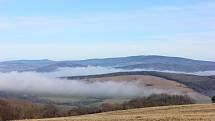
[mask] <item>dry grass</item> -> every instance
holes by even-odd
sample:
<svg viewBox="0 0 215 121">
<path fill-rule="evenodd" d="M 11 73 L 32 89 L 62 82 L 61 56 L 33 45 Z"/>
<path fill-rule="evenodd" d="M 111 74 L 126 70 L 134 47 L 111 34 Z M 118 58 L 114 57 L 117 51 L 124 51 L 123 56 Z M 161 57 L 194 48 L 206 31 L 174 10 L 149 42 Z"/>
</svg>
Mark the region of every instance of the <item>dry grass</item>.
<svg viewBox="0 0 215 121">
<path fill-rule="evenodd" d="M 31 121 L 215 121 L 215 104 L 203 104 L 199 105 L 191 105 L 175 106 L 155 107 L 151 108 L 135 109 L 119 111 L 116 111 L 103 113 L 88 115 L 78 116 L 63 118 L 59 118 L 35 120 L 28 120 Z"/>
<path fill-rule="evenodd" d="M 210 98 L 207 96 L 203 95 L 198 92 L 194 91 L 194 90 L 189 88 L 186 86 L 175 81 L 169 80 L 162 78 L 154 76 L 140 75 L 123 75 L 121 76 L 104 77 L 94 78 L 85 79 L 85 80 L 93 82 L 96 81 L 107 81 L 109 80 L 119 82 L 131 82 L 131 81 L 135 84 L 136 84 L 141 87 L 141 86 L 145 86 L 149 89 L 160 89 L 169 90 L 173 90 L 182 94 L 189 95 L 189 96 L 197 101 L 197 103 L 208 103 L 210 102 Z"/>
</svg>

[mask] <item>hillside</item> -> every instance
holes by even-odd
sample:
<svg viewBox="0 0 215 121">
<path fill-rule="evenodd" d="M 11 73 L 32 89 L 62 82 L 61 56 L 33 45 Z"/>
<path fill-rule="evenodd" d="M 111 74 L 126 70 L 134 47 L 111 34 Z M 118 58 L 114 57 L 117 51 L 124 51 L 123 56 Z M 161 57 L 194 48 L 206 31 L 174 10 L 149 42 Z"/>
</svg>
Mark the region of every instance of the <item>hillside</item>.
<svg viewBox="0 0 215 121">
<path fill-rule="evenodd" d="M 119 76 L 105 77 L 96 78 L 92 78 L 84 79 L 85 81 L 92 82 L 99 82 L 97 81 L 104 82 L 110 80 L 118 82 L 125 82 L 135 84 L 139 87 L 145 90 L 146 95 L 151 92 L 157 93 L 161 93 L 174 94 L 179 94 L 188 95 L 199 103 L 206 103 L 210 102 L 210 98 L 192 89 L 191 89 L 185 85 L 175 81 L 166 79 L 160 77 L 147 75 L 123 75 Z"/>
<path fill-rule="evenodd" d="M 42 94 L 40 93 L 37 95 L 29 93 L 22 93 L 24 92 L 17 93 L 4 91 L 0 91 L 0 97 L 7 99 L 23 99 L 38 103 L 38 102 L 45 103 L 48 101 L 52 101 L 57 104 L 64 105 L 74 105 L 78 106 L 83 105 L 81 106 L 92 105 L 97 105 L 106 102 L 123 103 L 121 102 L 127 101 L 137 96 L 139 97 L 143 96 L 147 96 L 151 94 L 157 94 L 161 93 L 172 94 L 179 94 L 188 95 L 197 101 L 197 103 L 206 103 L 210 102 L 210 97 L 214 96 L 215 92 L 215 78 L 212 76 L 202 76 L 182 74 L 166 73 L 160 72 L 140 71 L 135 72 L 122 72 L 106 74 L 94 75 L 85 76 L 81 76 L 61 77 L 62 78 L 67 78 L 60 81 L 70 84 L 74 80 L 83 84 L 87 86 L 93 87 L 93 88 L 83 93 L 84 96 L 80 95 L 71 94 L 63 95 L 53 95 L 49 93 Z M 104 97 L 100 95 L 94 96 L 84 95 L 91 91 L 97 91 L 97 89 L 101 90 L 97 92 L 104 92 L 101 95 L 112 93 L 111 96 Z M 132 91 L 126 92 L 126 97 L 124 93 L 119 92 L 121 91 L 115 91 L 118 89 L 122 90 L 126 89 Z M 106 91 L 104 88 L 108 88 L 113 87 L 111 91 Z M 71 85 L 67 88 L 76 87 L 76 86 Z M 94 85 L 100 85 L 95 88 Z M 118 86 L 113 86 L 114 83 Z M 120 98 L 118 94 L 122 95 L 123 94 Z M 121 86 L 122 83 L 125 86 Z M 103 88 L 98 88 L 99 87 L 105 87 Z M 111 92 L 113 89 L 114 93 Z"/>
<path fill-rule="evenodd" d="M 40 119 L 42 120 L 24 120 L 27 121 L 132 121 L 136 120 L 147 121 L 214 121 L 215 119 L 215 104 L 203 104 L 199 105 L 192 105 L 172 106 L 156 107 L 150 108 L 134 109 L 128 110 L 116 111 L 103 113 L 87 115 L 70 117 L 64 118 Z"/>
<path fill-rule="evenodd" d="M 62 78 L 73 79 L 83 79 L 87 80 L 97 78 L 101 78 L 99 79 L 110 77 L 110 78 L 112 77 L 113 79 L 109 79 L 111 80 L 115 80 L 114 79 L 114 77 L 123 76 L 142 76 L 140 75 L 159 77 L 168 80 L 172 81 L 185 85 L 185 86 L 194 90 L 196 90 L 195 91 L 207 96 L 213 96 L 215 93 L 215 80 L 214 76 L 202 76 L 186 74 L 167 73 L 162 72 L 146 71 L 137 71 L 135 72 L 121 72 L 106 74 L 96 75 L 82 76 L 64 77 Z"/>
<path fill-rule="evenodd" d="M 105 58 L 101 59 L 97 59 L 77 60 L 60 61 L 42 60 L 24 60 L 10 61 L 0 62 L 0 72 L 22 71 L 27 71 L 48 72 L 55 71 L 59 68 L 66 67 L 82 67 L 91 66 L 110 67 L 120 69 L 130 70 L 137 69 L 159 70 L 160 71 L 171 71 L 190 72 L 211 71 L 215 71 L 215 62 L 205 61 L 195 60 L 184 58 L 177 57 L 157 56 L 131 56 L 129 57 Z"/>
</svg>

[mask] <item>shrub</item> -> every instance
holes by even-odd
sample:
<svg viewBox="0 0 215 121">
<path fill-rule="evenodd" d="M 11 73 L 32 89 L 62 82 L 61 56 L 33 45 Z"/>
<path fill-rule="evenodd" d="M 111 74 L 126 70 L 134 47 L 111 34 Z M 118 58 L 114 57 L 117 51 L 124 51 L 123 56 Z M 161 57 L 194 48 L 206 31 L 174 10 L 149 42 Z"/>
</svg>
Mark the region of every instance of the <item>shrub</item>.
<svg viewBox="0 0 215 121">
<path fill-rule="evenodd" d="M 7 101 L 3 100 L 1 100 L 0 103 L 0 117 L 1 121 L 11 120 L 17 118 L 18 118 L 18 114 L 16 113 L 15 108 L 12 107 Z"/>
<path fill-rule="evenodd" d="M 103 112 L 111 111 L 118 110 L 122 109 L 121 105 L 117 104 L 107 103 L 102 103 L 100 106 L 100 110 Z"/>
<path fill-rule="evenodd" d="M 214 102 L 215 104 L 215 96 L 212 96 L 211 100 L 213 104 Z"/>
<path fill-rule="evenodd" d="M 33 118 L 39 118 L 38 112 L 39 114 L 39 109 L 37 105 L 31 103 L 26 101 L 9 100 L 0 100 L 0 119 L 3 121 L 16 119 Z"/>
<path fill-rule="evenodd" d="M 59 115 L 59 110 L 54 104 L 50 103 L 46 105 L 45 105 L 42 110 L 42 116 L 45 118 L 58 117 Z"/>
<path fill-rule="evenodd" d="M 125 109 L 134 108 L 152 107 L 159 106 L 177 105 L 190 104 L 196 103 L 195 102 L 195 101 L 189 97 L 188 96 L 180 95 L 175 95 L 159 94 L 155 94 L 157 95 L 152 95 L 148 97 L 138 98 L 134 99 L 124 103 L 122 107 Z"/>
</svg>

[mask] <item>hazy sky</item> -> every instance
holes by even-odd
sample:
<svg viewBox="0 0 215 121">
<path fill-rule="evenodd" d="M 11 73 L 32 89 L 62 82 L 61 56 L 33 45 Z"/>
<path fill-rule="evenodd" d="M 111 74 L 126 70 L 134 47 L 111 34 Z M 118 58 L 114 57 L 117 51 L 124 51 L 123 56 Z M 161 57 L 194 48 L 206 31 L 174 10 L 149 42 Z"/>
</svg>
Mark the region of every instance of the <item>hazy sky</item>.
<svg viewBox="0 0 215 121">
<path fill-rule="evenodd" d="M 136 55 L 159 55 L 176 56 L 215 61 L 215 54 L 214 50 L 215 44 L 215 0 L 0 0 L 0 60 L 25 59 L 46 59 L 63 60 L 74 59 L 97 58 Z"/>
</svg>

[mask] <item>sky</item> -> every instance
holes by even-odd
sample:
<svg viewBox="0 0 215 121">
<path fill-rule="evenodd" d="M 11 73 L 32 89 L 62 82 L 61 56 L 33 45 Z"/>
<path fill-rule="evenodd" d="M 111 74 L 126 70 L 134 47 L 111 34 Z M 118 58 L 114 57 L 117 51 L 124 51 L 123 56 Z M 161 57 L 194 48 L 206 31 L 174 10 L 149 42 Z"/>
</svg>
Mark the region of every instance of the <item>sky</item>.
<svg viewBox="0 0 215 121">
<path fill-rule="evenodd" d="M 214 47 L 215 47 L 215 0 L 0 0 L 0 61 L 26 59 L 41 59 L 64 60 L 73 60 L 93 58 L 115 57 L 139 55 L 159 55 L 183 57 L 195 59 L 215 61 Z"/>
</svg>

